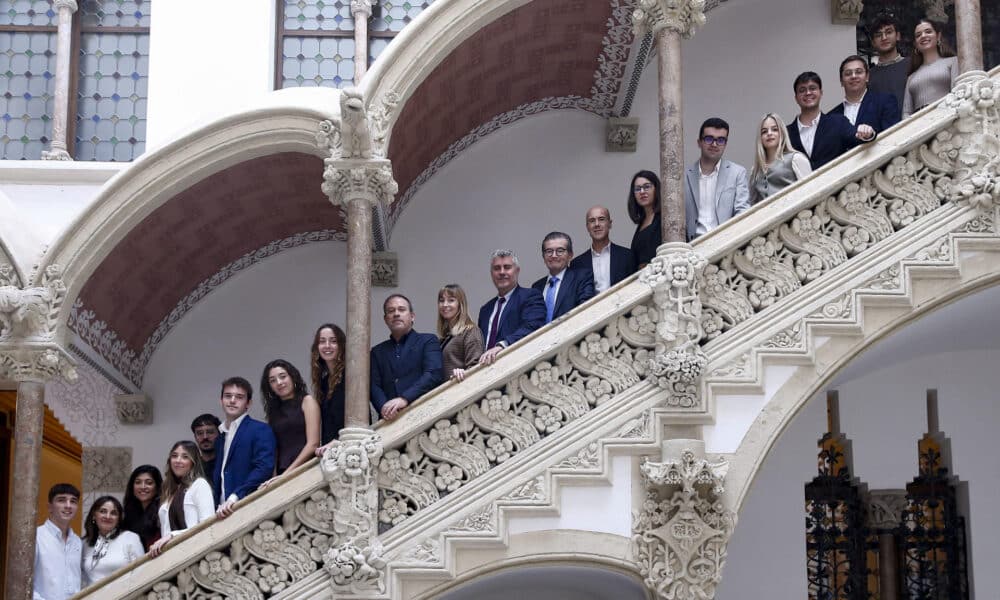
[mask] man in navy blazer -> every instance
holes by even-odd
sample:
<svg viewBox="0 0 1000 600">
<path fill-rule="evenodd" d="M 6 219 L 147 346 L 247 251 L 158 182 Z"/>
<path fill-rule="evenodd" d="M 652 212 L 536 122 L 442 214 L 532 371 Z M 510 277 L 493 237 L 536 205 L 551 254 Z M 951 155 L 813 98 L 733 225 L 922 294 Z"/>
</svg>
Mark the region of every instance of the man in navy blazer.
<svg viewBox="0 0 1000 600">
<path fill-rule="evenodd" d="M 249 416 L 248 412 L 252 396 L 252 388 L 249 382 L 241 377 L 232 377 L 222 382 L 221 403 L 225 419 L 219 427 L 220 434 L 215 443 L 215 467 L 212 475 L 213 489 L 220 519 L 232 514 L 235 503 L 254 491 L 273 476 L 275 461 L 276 440 L 270 426 Z"/>
<path fill-rule="evenodd" d="M 729 124 L 721 118 L 713 117 L 704 121 L 700 129 L 697 142 L 700 152 L 700 158 L 685 170 L 685 212 L 687 241 L 691 241 L 721 225 L 726 221 L 750 208 L 748 177 L 744 167 L 723 158 L 729 135 Z"/>
<path fill-rule="evenodd" d="M 575 271 L 568 268 L 573 257 L 572 240 L 567 234 L 560 232 L 549 232 L 542 241 L 542 253 L 549 275 L 540 279 L 533 284 L 532 288 L 542 293 L 546 308 L 546 324 L 558 318 L 595 296 L 594 284 L 590 274 L 583 271 Z"/>
<path fill-rule="evenodd" d="M 371 403 L 383 419 L 390 420 L 396 418 L 401 410 L 443 381 L 442 368 L 442 356 L 439 339 L 433 334 L 422 334 L 413 330 L 415 316 L 410 299 L 400 294 L 392 294 L 383 303 L 384 319 L 390 331 L 390 338 L 372 348 L 370 365 L 371 383 Z"/>
<path fill-rule="evenodd" d="M 609 238 L 612 222 L 608 208 L 601 206 L 594 206 L 586 212 L 586 227 L 592 240 L 592 247 L 582 254 L 573 258 L 569 265 L 571 269 L 588 273 L 594 284 L 595 291 L 598 295 L 634 273 L 637 269 L 635 257 L 630 249 L 611 243 Z"/>
<path fill-rule="evenodd" d="M 868 124 L 879 134 L 901 120 L 900 104 L 894 95 L 869 90 L 869 67 L 867 61 L 860 56 L 852 55 L 843 60 L 840 69 L 841 82 L 845 92 L 845 101 L 830 110 L 830 114 L 843 114 L 853 125 Z"/>
<path fill-rule="evenodd" d="M 801 74 L 796 78 L 793 86 L 796 102 L 802 111 L 796 119 L 787 125 L 790 141 L 793 147 L 807 155 L 814 171 L 859 144 L 873 141 L 876 137 L 876 132 L 870 125 L 862 124 L 855 127 L 841 114 L 821 114 L 820 105 L 822 97 L 822 81 L 818 74 L 808 71 Z"/>
<path fill-rule="evenodd" d="M 492 364 L 502 350 L 544 325 L 546 313 L 545 303 L 539 291 L 518 286 L 519 263 L 513 251 L 508 249 L 499 249 L 491 253 L 491 277 L 498 294 L 480 309 L 478 323 L 487 347 L 480 359 L 480 364 Z"/>
</svg>

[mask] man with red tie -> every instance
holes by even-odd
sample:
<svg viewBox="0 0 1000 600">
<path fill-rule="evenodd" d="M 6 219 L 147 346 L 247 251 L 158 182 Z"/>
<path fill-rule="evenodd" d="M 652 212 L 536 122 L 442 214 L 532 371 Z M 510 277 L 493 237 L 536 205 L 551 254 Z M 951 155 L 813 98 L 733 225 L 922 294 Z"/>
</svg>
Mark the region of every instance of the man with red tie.
<svg viewBox="0 0 1000 600">
<path fill-rule="evenodd" d="M 485 304 L 480 310 L 478 324 L 483 334 L 487 349 L 480 359 L 480 364 L 492 364 L 498 355 L 504 349 L 545 324 L 546 310 L 541 291 L 518 286 L 519 265 L 517 257 L 512 250 L 502 249 L 492 252 L 490 272 L 492 280 L 497 290 L 497 296 Z"/>
</svg>

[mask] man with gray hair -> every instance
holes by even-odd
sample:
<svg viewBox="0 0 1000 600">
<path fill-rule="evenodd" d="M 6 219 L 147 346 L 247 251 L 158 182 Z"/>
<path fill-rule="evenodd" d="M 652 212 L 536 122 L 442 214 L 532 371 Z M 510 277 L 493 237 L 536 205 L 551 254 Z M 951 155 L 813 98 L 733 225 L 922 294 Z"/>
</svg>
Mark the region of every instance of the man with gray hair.
<svg viewBox="0 0 1000 600">
<path fill-rule="evenodd" d="M 546 235 L 542 243 L 542 255 L 549 274 L 535 282 L 531 287 L 542 293 L 546 308 L 546 324 L 564 315 L 595 296 L 594 284 L 591 272 L 573 270 L 569 268 L 573 255 L 572 241 L 569 235 L 562 232 L 555 231 Z"/>
<path fill-rule="evenodd" d="M 492 280 L 497 290 L 497 296 L 485 304 L 480 311 L 478 321 L 487 349 L 480 358 L 480 364 L 492 364 L 502 350 L 544 325 L 546 314 L 545 304 L 541 293 L 536 290 L 518 286 L 519 262 L 513 251 L 508 249 L 498 249 L 491 254 L 490 271 Z"/>
</svg>

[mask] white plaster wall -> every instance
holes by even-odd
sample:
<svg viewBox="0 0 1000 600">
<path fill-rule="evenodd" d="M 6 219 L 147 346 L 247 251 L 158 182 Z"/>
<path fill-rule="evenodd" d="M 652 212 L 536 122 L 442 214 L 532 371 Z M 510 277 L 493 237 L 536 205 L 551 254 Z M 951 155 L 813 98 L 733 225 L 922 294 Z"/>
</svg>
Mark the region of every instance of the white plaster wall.
<svg viewBox="0 0 1000 600">
<path fill-rule="evenodd" d="M 926 430 L 925 389 L 939 389 L 940 429 L 951 439 L 953 473 L 968 483 L 971 583 L 980 598 L 989 598 L 1000 588 L 1000 575 L 994 566 L 1000 561 L 1000 517 L 995 509 L 995 499 L 1000 496 L 1000 473 L 995 460 L 996 429 L 1000 422 L 1000 405 L 996 400 L 996 390 L 1000 388 L 1000 349 L 945 352 L 913 358 L 839 383 L 842 430 L 852 442 L 855 473 L 870 489 L 903 488 L 917 473 L 917 442 Z M 729 557 L 717 599 L 732 600 L 746 598 L 797 599 L 806 597 L 803 485 L 816 474 L 816 441 L 826 429 L 825 393 L 812 399 L 778 440 L 754 482 L 729 549 Z M 930 345 L 934 340 L 922 339 L 920 343 Z"/>
</svg>

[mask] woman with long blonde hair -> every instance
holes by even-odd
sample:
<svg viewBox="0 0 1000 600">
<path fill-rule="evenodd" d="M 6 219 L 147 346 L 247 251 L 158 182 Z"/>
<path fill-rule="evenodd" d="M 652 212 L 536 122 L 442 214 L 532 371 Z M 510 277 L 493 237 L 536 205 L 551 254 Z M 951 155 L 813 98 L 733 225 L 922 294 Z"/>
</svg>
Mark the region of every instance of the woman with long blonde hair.
<svg viewBox="0 0 1000 600">
<path fill-rule="evenodd" d="M 756 156 L 750 179 L 751 196 L 750 200 L 753 205 L 810 174 L 812 170 L 808 157 L 804 154 L 795 150 L 791 145 L 786 127 L 780 118 L 773 113 L 767 113 L 761 121 L 756 146 Z"/>
<path fill-rule="evenodd" d="M 175 443 L 171 449 L 166 466 L 160 498 L 161 502 L 158 514 L 162 536 L 150 547 L 150 554 L 155 557 L 173 537 L 206 520 L 215 514 L 214 498 L 211 484 L 207 481 L 197 445 L 193 441 L 186 440 Z"/>
<path fill-rule="evenodd" d="M 464 290 L 458 284 L 447 284 L 438 291 L 438 308 L 437 333 L 441 342 L 444 376 L 462 381 L 465 375 L 465 369 L 470 368 L 476 364 L 483 353 L 485 344 L 480 330 L 469 314 L 468 303 Z"/>
</svg>

